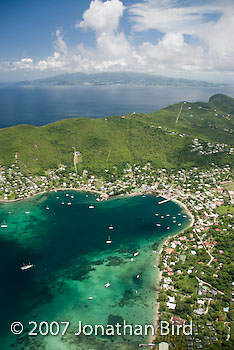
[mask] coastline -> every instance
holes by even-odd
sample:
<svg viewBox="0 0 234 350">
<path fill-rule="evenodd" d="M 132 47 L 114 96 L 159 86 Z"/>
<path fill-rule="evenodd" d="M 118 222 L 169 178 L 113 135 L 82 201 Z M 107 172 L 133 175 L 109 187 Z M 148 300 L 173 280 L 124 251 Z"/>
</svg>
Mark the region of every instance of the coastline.
<svg viewBox="0 0 234 350">
<path fill-rule="evenodd" d="M 173 198 L 174 199 L 170 199 L 173 201 L 182 208 L 183 208 L 186 214 L 190 217 L 190 221 L 188 226 L 184 229 L 174 235 L 170 235 L 162 241 L 159 247 L 160 248 L 157 255 L 156 260 L 157 267 L 163 250 L 165 246 L 167 246 L 168 243 L 171 238 L 179 235 L 185 230 L 193 226 L 194 224 L 195 219 L 193 215 L 189 210 L 186 205 L 177 199 Z M 156 334 L 159 325 L 160 311 L 159 313 L 160 302 L 157 302 L 155 313 L 154 328 Z M 160 292 L 160 286 L 162 278 L 162 274 L 163 272 L 159 270 L 159 273 L 158 278 L 156 282 L 156 290 L 157 288 L 156 295 L 156 299 L 158 299 Z M 158 335 L 151 335 L 149 339 L 149 343 L 152 344 L 155 340 L 157 336 Z M 167 198 L 164 196 L 163 196 L 163 197 Z"/>
<path fill-rule="evenodd" d="M 101 196 L 105 196 L 105 199 L 112 199 L 120 197 L 129 197 L 147 195 L 154 195 L 157 197 L 162 197 L 167 199 L 165 195 L 162 196 L 156 192 L 152 191 L 145 191 L 133 192 L 125 194 L 121 194 L 110 196 L 103 192 L 96 190 L 92 190 L 85 188 L 55 188 L 48 191 L 42 191 L 31 195 L 25 198 L 20 198 L 12 200 L 0 200 L 0 203 L 4 203 L 7 204 L 32 198 L 38 195 L 41 195 L 53 192 L 66 191 L 88 192 L 97 194 Z M 185 230 L 194 225 L 195 220 L 193 215 L 190 211 L 186 205 L 176 198 L 174 196 L 171 201 L 175 202 L 179 207 L 183 209 L 185 213 L 189 216 L 190 220 L 189 225 L 184 229 L 177 233 L 173 235 L 173 234 L 168 236 L 161 242 L 159 246 L 159 250 L 156 256 L 156 265 L 158 265 L 162 252 L 164 248 L 168 243 L 171 238 L 179 235 Z M 154 328 L 156 332 L 157 332 L 160 315 L 159 309 L 160 307 L 160 302 L 157 302 L 155 311 Z M 159 270 L 158 277 L 156 281 L 156 299 L 158 299 L 160 292 L 160 286 L 162 278 L 162 271 Z M 149 343 L 151 344 L 156 340 L 156 335 L 151 335 L 149 339 Z"/>
<path fill-rule="evenodd" d="M 47 191 L 43 191 L 32 194 L 31 195 L 27 197 L 14 199 L 8 200 L 0 199 L 0 205 L 1 203 L 6 204 L 8 204 L 16 202 L 30 199 L 36 196 L 45 194 L 53 192 L 64 191 L 69 191 L 86 192 L 95 193 L 100 195 L 101 196 L 106 196 L 106 194 L 107 193 L 96 190 L 92 190 L 84 188 L 55 188 Z M 110 198 L 109 196 L 108 198 Z"/>
</svg>

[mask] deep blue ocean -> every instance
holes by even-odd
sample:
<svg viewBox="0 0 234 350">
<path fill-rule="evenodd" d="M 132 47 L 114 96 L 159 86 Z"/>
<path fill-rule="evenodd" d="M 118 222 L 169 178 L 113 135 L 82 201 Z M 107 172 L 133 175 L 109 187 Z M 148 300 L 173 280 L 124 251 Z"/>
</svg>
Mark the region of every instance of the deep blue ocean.
<svg viewBox="0 0 234 350">
<path fill-rule="evenodd" d="M 119 115 L 128 114 L 133 112 L 146 113 L 151 113 L 167 106 L 184 100 L 192 102 L 199 101 L 207 102 L 211 96 L 217 93 L 223 93 L 234 97 L 234 87 L 217 88 L 191 87 L 164 87 L 160 86 L 156 87 L 116 85 L 114 86 L 90 86 L 68 87 L 29 87 L 13 85 L 1 86 L 0 87 L 0 127 L 5 127 L 24 123 L 34 125 L 42 125 L 53 122 L 57 120 L 72 117 L 84 117 L 99 118 L 114 115 Z"/>
</svg>

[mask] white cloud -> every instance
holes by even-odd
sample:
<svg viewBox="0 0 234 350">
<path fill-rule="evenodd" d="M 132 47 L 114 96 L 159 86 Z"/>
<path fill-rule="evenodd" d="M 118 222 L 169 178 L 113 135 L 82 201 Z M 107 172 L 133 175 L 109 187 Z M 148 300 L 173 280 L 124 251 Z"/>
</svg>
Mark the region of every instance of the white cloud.
<svg viewBox="0 0 234 350">
<path fill-rule="evenodd" d="M 96 38 L 97 52 L 94 54 L 98 54 L 99 59 L 109 59 L 113 60 L 122 58 L 123 62 L 130 53 L 131 49 L 129 43 L 126 38 L 123 32 L 118 33 L 119 22 L 124 12 L 125 8 L 120 0 L 110 0 L 103 2 L 98 0 L 91 1 L 89 9 L 84 12 L 82 21 L 76 24 L 76 28 L 81 28 L 95 31 Z"/>
<path fill-rule="evenodd" d="M 55 49 L 59 52 L 65 54 L 67 53 L 67 46 L 64 40 L 63 39 L 63 35 L 61 29 L 57 29 L 56 32 L 56 39 L 54 45 Z"/>
<path fill-rule="evenodd" d="M 123 3 L 119 0 L 109 0 L 104 2 L 104 3 L 100 0 L 91 1 L 89 9 L 84 12 L 83 16 L 83 20 L 79 23 L 75 24 L 77 28 L 81 28 L 95 30 L 98 34 L 98 32 L 103 33 L 103 32 L 107 33 L 117 31 L 119 23 L 119 19 L 123 16 L 124 8 Z"/>
<path fill-rule="evenodd" d="M 234 4 L 232 0 L 225 0 L 221 2 L 217 0 L 206 0 L 198 5 L 197 0 L 185 6 L 178 0 L 146 0 L 132 5 L 126 9 L 120 0 L 109 0 L 104 2 L 100 0 L 93 0 L 83 15 L 83 19 L 74 26 L 79 30 L 89 30 L 95 32 L 96 46 L 91 48 L 80 43 L 74 47 L 67 47 L 61 28 L 56 30 L 56 38 L 54 44 L 54 53 L 50 56 L 35 62 L 30 58 L 26 58 L 13 62 L 0 62 L 0 70 L 5 71 L 9 70 L 61 72 L 90 72 L 113 71 L 135 71 L 176 76 L 204 79 L 211 77 L 218 79 L 225 75 L 234 76 L 234 42 L 233 38 L 234 26 Z M 129 41 L 125 34 L 119 29 L 120 20 L 124 15 L 128 15 L 132 24 L 133 37 L 135 32 L 146 32 L 152 28 L 162 33 L 159 40 L 155 33 L 155 40 L 141 42 L 139 46 L 133 45 L 133 40 Z"/>
<path fill-rule="evenodd" d="M 23 58 L 19 61 L 15 61 L 13 64 L 13 70 L 20 69 L 20 70 L 23 69 L 30 69 L 34 68 L 33 60 L 30 58 Z"/>
<path fill-rule="evenodd" d="M 216 69 L 216 60 L 223 60 L 223 69 L 225 70 L 226 63 L 234 53 L 234 42 L 233 38 L 234 26 L 234 2 L 231 0 L 217 0 L 205 1 L 197 5 L 195 1 L 186 6 L 182 6 L 178 0 L 149 0 L 132 5 L 129 10 L 135 31 L 147 31 L 151 29 L 155 29 L 166 35 L 163 37 L 164 42 L 167 34 L 172 35 L 172 34 L 181 33 L 181 35 L 188 35 L 192 38 L 195 38 L 200 45 L 189 44 L 191 50 L 190 55 L 186 58 L 193 60 L 194 47 L 199 48 L 203 50 L 203 59 L 213 61 L 213 68 Z M 171 40 L 171 48 L 175 44 Z M 201 66 L 200 70 L 206 67 Z M 186 54 L 189 54 L 188 49 Z M 234 64 L 231 68 L 234 69 Z"/>
</svg>

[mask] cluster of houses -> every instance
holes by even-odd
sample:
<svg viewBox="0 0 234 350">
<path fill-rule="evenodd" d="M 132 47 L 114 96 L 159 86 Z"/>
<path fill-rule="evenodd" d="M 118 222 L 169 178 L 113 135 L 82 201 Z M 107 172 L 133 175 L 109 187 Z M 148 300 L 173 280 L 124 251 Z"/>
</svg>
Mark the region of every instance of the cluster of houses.
<svg viewBox="0 0 234 350">
<path fill-rule="evenodd" d="M 221 144 L 217 143 L 216 144 L 209 142 L 205 142 L 196 138 L 192 140 L 194 141 L 193 142 L 191 148 L 191 152 L 197 152 L 201 155 L 208 155 L 223 152 L 229 154 L 233 154 L 234 150 L 233 147 L 231 147 L 228 145 L 224 143 Z"/>
<path fill-rule="evenodd" d="M 189 350 L 198 349 L 206 349 L 213 344 L 230 338 L 230 329 L 229 325 L 231 321 L 229 313 L 234 310 L 234 281 L 230 280 L 227 288 L 233 293 L 228 303 L 225 291 L 220 290 L 218 280 L 222 273 L 223 264 L 220 260 L 225 252 L 219 242 L 219 235 L 227 234 L 233 232 L 234 227 L 233 214 L 227 214 L 224 223 L 223 216 L 218 214 L 217 208 L 223 205 L 233 207 L 234 203 L 231 190 L 227 191 L 223 185 L 233 182 L 233 175 L 229 166 L 219 169 L 214 166 L 208 171 L 203 171 L 196 169 L 191 169 L 188 173 L 182 170 L 172 175 L 165 172 L 163 187 L 180 199 L 194 215 L 195 219 L 192 227 L 188 231 L 171 238 L 164 244 L 161 256 L 161 266 L 162 272 L 160 293 L 166 293 L 168 299 L 162 302 L 165 306 L 160 317 L 170 319 L 171 315 L 176 315 L 177 300 L 189 300 L 193 294 L 194 299 L 191 305 L 191 312 L 187 315 L 188 319 L 192 319 L 195 324 L 193 335 L 185 337 L 185 348 Z M 219 305 L 223 328 L 217 332 L 217 319 L 212 319 L 210 312 L 210 306 Z M 177 281 L 181 276 L 189 281 L 189 290 L 179 288 Z M 173 189 L 167 186 L 173 181 Z M 208 278 L 207 274 L 208 270 L 212 271 Z"/>
</svg>

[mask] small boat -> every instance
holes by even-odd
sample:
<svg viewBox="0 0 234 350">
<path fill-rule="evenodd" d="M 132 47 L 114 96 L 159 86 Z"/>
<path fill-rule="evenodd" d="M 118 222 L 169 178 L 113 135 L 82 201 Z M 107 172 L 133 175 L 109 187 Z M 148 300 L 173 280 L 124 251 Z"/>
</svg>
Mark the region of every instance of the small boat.
<svg viewBox="0 0 234 350">
<path fill-rule="evenodd" d="M 70 206 L 73 204 L 70 202 L 68 202 L 67 205 Z"/>
<path fill-rule="evenodd" d="M 109 235 L 107 241 L 106 239 L 106 244 L 111 244 L 112 242 L 111 237 Z"/>
<path fill-rule="evenodd" d="M 140 253 L 136 252 L 135 251 L 134 256 L 138 256 L 139 254 Z"/>
<path fill-rule="evenodd" d="M 139 273 L 137 276 L 136 274 L 136 278 L 139 279 L 140 277 Z"/>
<path fill-rule="evenodd" d="M 66 193 L 66 197 L 70 196 L 68 195 L 70 194 Z"/>
<path fill-rule="evenodd" d="M 178 216 L 183 215 L 180 213 L 178 213 Z"/>
<path fill-rule="evenodd" d="M 87 199 L 88 195 L 87 193 L 85 197 L 86 197 Z"/>
<path fill-rule="evenodd" d="M 167 217 L 171 216 L 169 215 L 171 214 L 166 214 Z"/>
<path fill-rule="evenodd" d="M 25 211 L 25 214 L 30 214 L 30 211 Z"/>
<path fill-rule="evenodd" d="M 161 218 L 164 218 L 163 214 L 162 216 L 161 214 Z"/>
<path fill-rule="evenodd" d="M 178 223 L 178 226 L 181 226 L 181 223 Z"/>
<path fill-rule="evenodd" d="M 94 205 L 89 205 L 89 209 L 94 209 Z"/>
<path fill-rule="evenodd" d="M 57 199 L 59 199 L 58 195 L 56 198 Z"/>
<path fill-rule="evenodd" d="M 110 284 L 109 282 L 105 284 L 106 289 L 107 288 L 111 285 Z"/>
<path fill-rule="evenodd" d="M 4 221 L 6 220 L 4 220 L 1 225 L 1 228 L 7 228 L 7 223 Z"/>
<path fill-rule="evenodd" d="M 71 195 L 71 199 L 74 199 L 74 197 L 75 196 Z"/>
<path fill-rule="evenodd" d="M 184 218 L 188 217 L 186 216 L 188 215 L 183 215 Z"/>
<path fill-rule="evenodd" d="M 34 264 L 30 264 L 30 261 L 29 264 L 25 265 L 24 263 L 20 268 L 22 270 L 28 270 L 35 266 Z"/>
<path fill-rule="evenodd" d="M 46 210 L 49 210 L 50 209 L 48 205 L 46 206 Z"/>
<path fill-rule="evenodd" d="M 160 214 L 156 213 L 155 212 L 155 216 L 158 216 Z"/>
<path fill-rule="evenodd" d="M 162 225 L 159 223 L 157 223 L 156 226 L 160 227 Z"/>
<path fill-rule="evenodd" d="M 113 230 L 114 229 L 113 225 L 110 225 L 109 228 L 109 230 Z"/>
<path fill-rule="evenodd" d="M 176 223 L 176 220 L 173 220 L 173 223 Z"/>
<path fill-rule="evenodd" d="M 64 205 L 64 202 L 62 200 L 61 205 Z"/>
<path fill-rule="evenodd" d="M 168 230 L 171 228 L 168 226 L 167 229 Z"/>
<path fill-rule="evenodd" d="M 94 298 L 92 297 L 87 298 L 90 300 L 91 300 Z"/>
<path fill-rule="evenodd" d="M 173 219 L 176 219 L 175 215 L 174 217 L 173 215 Z"/>
</svg>

